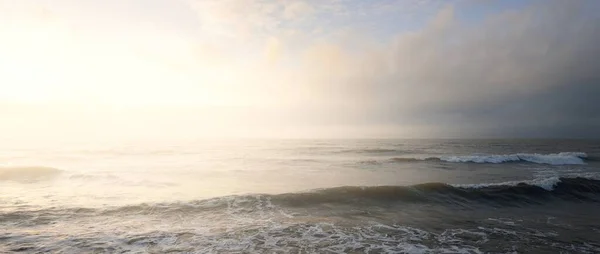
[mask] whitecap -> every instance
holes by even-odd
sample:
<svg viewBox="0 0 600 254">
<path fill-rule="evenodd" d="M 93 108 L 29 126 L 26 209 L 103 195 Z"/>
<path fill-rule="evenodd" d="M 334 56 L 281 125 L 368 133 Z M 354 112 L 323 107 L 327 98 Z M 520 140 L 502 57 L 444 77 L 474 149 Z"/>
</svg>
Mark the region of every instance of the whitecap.
<svg viewBox="0 0 600 254">
<path fill-rule="evenodd" d="M 463 163 L 467 162 L 476 163 L 492 163 L 494 164 L 510 162 L 517 162 L 521 161 L 539 164 L 560 165 L 578 165 L 585 164 L 584 159 L 587 158 L 587 154 L 580 152 L 563 152 L 559 153 L 551 154 L 524 153 L 497 155 L 478 155 L 456 156 L 447 156 L 433 157 L 448 162 L 452 162 Z"/>
</svg>

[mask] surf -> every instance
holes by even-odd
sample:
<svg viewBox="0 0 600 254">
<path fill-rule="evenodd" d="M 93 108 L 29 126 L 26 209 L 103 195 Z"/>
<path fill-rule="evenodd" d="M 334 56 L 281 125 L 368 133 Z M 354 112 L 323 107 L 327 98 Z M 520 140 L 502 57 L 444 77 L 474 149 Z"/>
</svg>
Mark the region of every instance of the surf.
<svg viewBox="0 0 600 254">
<path fill-rule="evenodd" d="M 547 154 L 527 153 L 505 154 L 475 155 L 455 155 L 445 156 L 415 157 L 402 157 L 392 158 L 388 161 L 398 163 L 407 162 L 434 161 L 454 163 L 476 163 L 483 164 L 488 163 L 492 164 L 511 163 L 519 162 L 536 164 L 559 165 L 583 165 L 587 163 L 584 161 L 588 159 L 588 154 L 581 152 L 561 152 L 559 153 Z"/>
<path fill-rule="evenodd" d="M 83 215 L 87 216 L 100 215 L 139 214 L 164 214 L 218 212 L 234 208 L 244 213 L 253 213 L 282 208 L 319 207 L 324 205 L 330 207 L 353 207 L 358 208 L 365 207 L 399 205 L 402 210 L 402 205 L 414 204 L 439 205 L 443 207 L 475 208 L 480 207 L 506 207 L 540 205 L 555 201 L 580 202 L 600 202 L 600 180 L 591 178 L 578 177 L 568 178 L 552 177 L 532 180 L 494 183 L 462 184 L 451 184 L 435 182 L 404 186 L 345 186 L 279 194 L 258 194 L 236 195 L 170 203 L 146 203 L 121 206 L 98 208 L 86 208 L 80 207 L 65 209 L 36 211 L 54 214 L 67 214 L 71 216 Z"/>
</svg>

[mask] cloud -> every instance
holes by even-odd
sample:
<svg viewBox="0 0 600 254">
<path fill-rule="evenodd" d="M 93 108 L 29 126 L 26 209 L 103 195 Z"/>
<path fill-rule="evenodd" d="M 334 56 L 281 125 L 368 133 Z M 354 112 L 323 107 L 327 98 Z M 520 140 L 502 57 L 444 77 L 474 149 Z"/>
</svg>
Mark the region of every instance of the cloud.
<svg viewBox="0 0 600 254">
<path fill-rule="evenodd" d="M 285 1 L 247 0 L 245 1 L 231 0 L 185 0 L 195 12 L 201 23 L 204 32 L 209 32 L 218 35 L 230 37 L 239 37 L 246 38 L 261 35 L 267 36 L 278 31 L 288 23 L 295 23 L 309 18 L 316 10 L 311 2 L 299 0 Z"/>
<path fill-rule="evenodd" d="M 292 1 L 290 2 L 286 2 L 283 12 L 283 17 L 288 20 L 293 19 L 297 19 L 305 17 L 313 13 L 314 12 L 314 8 L 309 3 L 302 1 Z"/>
<path fill-rule="evenodd" d="M 271 30 L 278 26 L 280 22 L 275 16 L 279 8 L 278 3 L 256 0 L 243 1 L 231 0 L 189 0 L 188 3 L 196 13 L 201 23 L 203 31 L 219 35 L 231 37 L 240 36 L 246 36 L 255 32 L 262 32 Z"/>
<path fill-rule="evenodd" d="M 316 25 L 326 36 L 317 36 L 309 31 L 296 29 L 293 41 L 283 36 L 271 36 L 263 38 L 265 65 L 253 65 L 254 74 L 248 79 L 263 85 L 250 89 L 269 94 L 277 94 L 280 99 L 278 109 L 262 109 L 263 114 L 256 113 L 258 121 L 285 123 L 290 126 L 299 125 L 316 125 L 375 126 L 400 136 L 502 136 L 559 137 L 600 136 L 600 103 L 596 98 L 600 98 L 600 34 L 600 22 L 597 5 L 592 1 L 533 1 L 518 8 L 506 9 L 489 14 L 476 22 L 466 22 L 456 14 L 465 6 L 457 3 L 440 8 L 422 27 L 383 37 L 357 26 L 350 30 L 343 26 L 332 27 L 325 25 L 332 19 L 320 19 Z M 351 8 L 353 3 L 341 1 L 332 1 L 328 8 L 315 8 L 313 15 L 338 16 L 338 21 L 382 14 L 381 3 L 375 3 L 362 9 L 362 14 Z M 434 0 L 408 6 L 402 1 L 386 3 L 395 7 L 410 6 L 415 13 L 441 5 Z M 301 18 L 300 12 L 290 15 L 263 12 L 277 28 L 288 18 Z M 286 10 L 286 6 L 273 6 L 278 10 Z M 231 19 L 241 23 L 247 17 Z M 251 28 L 256 31 L 265 26 L 258 25 Z"/>
<path fill-rule="evenodd" d="M 19 38 L 34 30 L 47 44 L 39 44 L 37 39 L 2 40 L 0 53 L 11 56 L 0 61 L 6 76 L 33 86 L 10 87 L 14 97 L 34 97 L 28 91 L 32 87 L 46 97 L 64 94 L 86 103 L 102 97 L 114 99 L 110 103 L 131 101 L 144 106 L 151 104 L 206 106 L 217 104 L 216 116 L 208 116 L 211 110 L 205 110 L 204 121 L 189 125 L 190 132 L 207 121 L 218 127 L 235 126 L 239 129 L 260 129 L 267 134 L 276 129 L 298 134 L 298 129 L 328 129 L 340 136 L 344 125 L 350 135 L 375 132 L 379 135 L 410 137 L 487 136 L 564 137 L 600 137 L 600 62 L 600 5 L 595 1 L 533 1 L 511 8 L 486 12 L 483 18 L 465 17 L 464 9 L 470 2 L 449 3 L 444 1 L 331 1 L 201 0 L 187 0 L 199 25 L 196 35 L 186 31 L 159 30 L 129 23 L 106 23 L 104 29 L 90 29 L 71 34 L 70 25 L 83 23 L 69 15 L 64 35 L 38 25 L 46 22 L 24 18 L 26 25 L 12 27 L 0 22 L 1 36 Z M 15 75 L 15 59 L 25 59 L 29 55 L 34 63 L 21 65 L 45 70 L 36 80 L 69 81 L 68 89 L 31 82 L 30 75 Z M 194 113 L 186 113 L 188 117 L 172 117 L 179 127 L 193 117 Z M 99 27 L 104 23 L 97 20 L 87 21 Z M 25 40 L 33 43 L 31 47 L 21 45 Z M 149 121 L 162 122 L 148 114 Z M 423 22 L 405 16 L 422 17 Z M 51 71 L 57 68 L 64 72 Z"/>
<path fill-rule="evenodd" d="M 320 112 L 307 115 L 324 115 L 323 119 L 336 119 L 342 122 L 358 124 L 366 123 L 396 125 L 399 131 L 404 124 L 436 129 L 430 132 L 441 135 L 518 136 L 600 136 L 600 101 L 593 98 L 600 98 L 600 14 L 589 10 L 599 7 L 592 1 L 540 1 L 526 6 L 521 9 L 504 11 L 489 16 L 479 23 L 465 23 L 457 19 L 452 5 L 442 9 L 422 29 L 396 35 L 391 41 L 375 47 L 367 43 L 348 40 L 313 44 L 304 51 L 304 68 L 295 70 L 305 79 L 305 85 L 311 87 L 311 100 L 307 100 L 305 105 L 315 103 Z M 323 107 L 336 108 L 331 111 L 323 111 Z"/>
<path fill-rule="evenodd" d="M 597 69 L 589 65 L 594 57 L 598 56 L 598 44 L 600 37 L 598 33 L 598 17 L 580 16 L 584 5 L 576 6 L 562 2 L 547 3 L 534 5 L 522 10 L 490 17 L 480 25 L 470 26 L 459 24 L 451 17 L 452 9 L 442 10 L 429 26 L 418 32 L 398 36 L 388 49 L 390 66 L 389 77 L 394 84 L 387 84 L 382 88 L 410 92 L 410 96 L 403 99 L 417 106 L 434 107 L 438 105 L 458 107 L 472 103 L 484 105 L 490 101 L 520 95 L 533 95 L 558 86 L 579 86 L 577 79 L 592 80 L 598 76 Z"/>
</svg>

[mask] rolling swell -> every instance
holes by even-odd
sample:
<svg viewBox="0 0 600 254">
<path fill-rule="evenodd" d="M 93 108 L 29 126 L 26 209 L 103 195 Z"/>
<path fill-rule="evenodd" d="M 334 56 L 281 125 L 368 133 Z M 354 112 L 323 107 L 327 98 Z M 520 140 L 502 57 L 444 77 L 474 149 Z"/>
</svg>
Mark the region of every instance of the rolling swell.
<svg viewBox="0 0 600 254">
<path fill-rule="evenodd" d="M 600 201 L 600 180 L 596 180 L 584 178 L 549 178 L 535 181 L 498 183 L 492 184 L 458 185 L 451 185 L 443 183 L 428 183 L 409 186 L 385 186 L 363 187 L 340 187 L 320 190 L 304 193 L 281 194 L 273 196 L 273 201 L 280 201 L 292 206 L 328 203 L 382 203 L 397 202 L 441 204 L 452 205 L 469 205 L 478 204 L 498 206 L 515 206 L 527 204 L 539 204 L 552 200 L 562 200 L 582 202 L 587 201 L 596 202 Z"/>
<path fill-rule="evenodd" d="M 437 182 L 420 184 L 408 186 L 372 186 L 368 187 L 352 186 L 337 187 L 304 192 L 269 195 L 265 194 L 224 197 L 197 201 L 180 205 L 196 209 L 204 210 L 221 209 L 229 205 L 233 202 L 239 205 L 253 207 L 259 204 L 266 206 L 298 207 L 329 204 L 333 205 L 338 204 L 361 206 L 365 205 L 417 203 L 466 206 L 471 205 L 516 206 L 531 204 L 541 204 L 548 201 L 557 200 L 580 202 L 600 202 L 600 180 L 577 177 L 575 178 L 551 178 L 528 181 L 485 184 L 463 185 L 453 185 Z M 171 209 L 172 207 L 162 205 L 163 208 Z M 153 205 L 153 209 L 159 208 Z"/>
<path fill-rule="evenodd" d="M 233 210 L 239 214 L 263 213 L 281 208 L 303 208 L 327 206 L 328 210 L 337 208 L 344 209 L 365 209 L 376 206 L 393 206 L 398 205 L 398 209 L 403 209 L 403 205 L 414 204 L 422 204 L 439 205 L 450 208 L 499 207 L 509 207 L 535 205 L 556 201 L 581 202 L 600 202 L 600 180 L 577 177 L 578 178 L 551 178 L 534 181 L 468 185 L 451 185 L 443 183 L 428 183 L 409 186 L 383 186 L 361 187 L 349 186 L 315 190 L 310 192 L 290 193 L 273 195 L 261 194 L 253 195 L 231 196 L 186 202 L 143 204 L 102 208 L 55 208 L 32 211 L 18 211 L 7 213 L 0 213 L 0 222 L 28 221 L 34 224 L 44 223 L 43 218 L 50 217 L 61 217 L 139 215 L 163 215 L 188 213 L 227 214 Z"/>
<path fill-rule="evenodd" d="M 402 150 L 393 149 L 379 148 L 368 148 L 364 149 L 344 149 L 334 152 L 336 153 L 340 153 L 344 154 L 346 153 L 367 154 L 381 154 L 398 153 L 396 154 L 406 153 L 406 151 Z"/>
</svg>

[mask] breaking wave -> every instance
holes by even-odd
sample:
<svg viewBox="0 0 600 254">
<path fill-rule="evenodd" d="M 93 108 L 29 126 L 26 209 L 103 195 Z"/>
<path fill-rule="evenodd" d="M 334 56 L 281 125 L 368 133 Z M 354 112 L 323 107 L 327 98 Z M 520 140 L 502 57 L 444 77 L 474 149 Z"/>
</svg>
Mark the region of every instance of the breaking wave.
<svg viewBox="0 0 600 254">
<path fill-rule="evenodd" d="M 447 217 L 449 211 L 452 216 L 468 211 L 459 208 L 472 204 L 517 206 L 532 205 L 554 199 L 600 202 L 600 180 L 580 178 L 549 178 L 544 180 L 470 185 L 451 185 L 443 183 L 430 183 L 408 186 L 342 187 L 315 190 L 309 192 L 272 195 L 251 195 L 231 196 L 187 202 L 144 204 L 99 208 L 66 208 L 55 207 L 46 209 L 0 213 L 0 224 L 17 225 L 16 229 L 4 236 L 5 251 L 44 252 L 114 252 L 155 252 L 244 253 L 280 252 L 285 253 L 315 252 L 348 253 L 487 253 L 494 250 L 509 253 L 515 252 L 512 246 L 517 243 L 526 242 L 518 248 L 527 254 L 546 247 L 576 253 L 597 253 L 600 248 L 595 242 L 559 245 L 550 245 L 558 242 L 554 231 L 521 226 L 520 220 L 487 217 L 487 211 L 507 211 L 494 209 L 486 210 L 487 221 L 472 225 L 476 219 Z M 386 212 L 396 214 L 413 209 L 407 216 L 415 213 L 426 214 L 432 211 L 433 218 L 448 221 L 443 230 L 429 226 L 419 218 L 405 217 L 404 224 L 374 219 L 359 221 L 360 216 L 385 216 Z M 75 231 L 66 237 L 63 231 L 57 231 L 55 223 L 67 220 L 61 225 Z M 439 203 L 443 207 L 423 206 L 407 206 L 407 202 Z M 168 222 L 176 230 L 157 230 L 156 222 Z M 31 227 L 51 227 L 50 233 L 41 234 L 31 231 Z M 132 230 L 114 233 L 115 225 Z M 508 240 L 510 244 L 500 246 L 497 239 Z M 93 231 L 103 227 L 108 227 L 107 231 Z M 146 218 L 152 223 L 139 223 Z M 80 224 L 69 228 L 73 221 Z"/>
<path fill-rule="evenodd" d="M 452 185 L 444 183 L 428 183 L 409 186 L 384 186 L 362 187 L 341 187 L 318 190 L 312 192 L 283 194 L 272 196 L 273 201 L 279 201 L 292 205 L 307 205 L 319 203 L 336 203 L 375 202 L 410 202 L 464 205 L 477 204 L 485 204 L 507 206 L 526 204 L 538 204 L 550 200 L 593 201 L 600 201 L 600 180 L 579 177 L 573 178 L 565 178 L 554 177 L 525 181 L 518 181 L 510 182 Z"/>
<path fill-rule="evenodd" d="M 392 162 L 407 162 L 430 161 L 440 161 L 456 163 L 491 163 L 496 164 L 500 163 L 523 162 L 539 164 L 558 165 L 580 165 L 585 164 L 585 160 L 589 158 L 586 153 L 580 152 L 560 152 L 562 153 L 550 154 L 523 153 L 500 155 L 478 155 L 456 156 L 441 156 L 421 158 L 412 158 L 404 157 L 391 159 Z"/>
<path fill-rule="evenodd" d="M 314 190 L 307 192 L 289 193 L 272 195 L 262 194 L 231 196 L 185 202 L 142 204 L 115 207 L 95 208 L 78 208 L 54 210 L 41 210 L 36 212 L 48 214 L 88 215 L 149 214 L 161 214 L 197 212 L 219 212 L 234 207 L 246 213 L 253 213 L 263 209 L 276 206 L 281 207 L 319 207 L 326 204 L 329 208 L 354 206 L 359 207 L 365 206 L 370 207 L 381 205 L 406 204 L 434 204 L 451 207 L 463 207 L 480 206 L 505 207 L 529 205 L 537 205 L 552 201 L 595 202 L 600 202 L 600 180 L 580 177 L 574 178 L 547 178 L 534 180 L 497 183 L 465 184 L 454 185 L 436 182 L 407 186 L 372 186 L 368 187 L 348 186 Z M 9 216 L 27 216 L 22 213 L 0 215 L 0 222 L 8 219 L 15 220 Z M 292 216 L 282 214 L 286 217 Z"/>
</svg>

